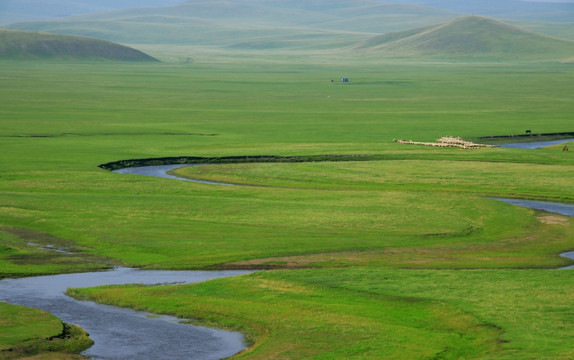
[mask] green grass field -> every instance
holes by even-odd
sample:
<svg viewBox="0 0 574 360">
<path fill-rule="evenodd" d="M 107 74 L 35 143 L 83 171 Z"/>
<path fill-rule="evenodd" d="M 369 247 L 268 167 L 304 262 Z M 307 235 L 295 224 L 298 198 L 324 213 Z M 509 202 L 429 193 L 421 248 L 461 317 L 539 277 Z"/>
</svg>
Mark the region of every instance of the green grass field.
<svg viewBox="0 0 574 360">
<path fill-rule="evenodd" d="M 199 322 L 244 330 L 255 346 L 237 358 L 270 359 L 413 358 L 529 358 L 565 359 L 573 355 L 568 347 L 573 318 L 567 307 L 573 295 L 569 272 L 545 270 L 569 264 L 557 254 L 574 248 L 574 219 L 519 208 L 485 198 L 495 196 L 574 202 L 572 186 L 574 156 L 556 147 L 532 151 L 500 148 L 472 150 L 428 148 L 397 144 L 392 139 L 431 141 L 445 135 L 476 139 L 481 136 L 572 131 L 574 69 L 570 63 L 449 63 L 421 64 L 341 62 L 318 63 L 301 58 L 280 62 L 274 57 L 234 62 L 220 56 L 213 63 L 169 64 L 140 64 L 1 61 L 0 157 L 0 278 L 99 269 L 119 264 L 160 269 L 262 268 L 301 269 L 264 273 L 181 288 L 133 288 L 98 291 L 99 300 L 191 317 Z M 376 154 L 380 161 L 283 164 L 237 164 L 201 166 L 177 171 L 188 177 L 234 182 L 243 186 L 224 187 L 112 173 L 96 167 L 111 161 L 172 156 L 315 155 L 325 154 Z M 73 248 L 72 255 L 53 254 L 30 243 Z M 330 82 L 348 75 L 351 83 Z M 188 305 L 182 310 L 174 310 L 181 301 Z"/>
</svg>

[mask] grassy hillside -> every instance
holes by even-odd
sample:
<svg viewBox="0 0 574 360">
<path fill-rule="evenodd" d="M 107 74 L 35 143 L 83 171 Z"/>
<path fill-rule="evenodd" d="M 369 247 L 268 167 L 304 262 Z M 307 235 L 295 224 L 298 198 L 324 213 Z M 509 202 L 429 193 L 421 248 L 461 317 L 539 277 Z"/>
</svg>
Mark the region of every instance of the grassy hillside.
<svg viewBox="0 0 574 360">
<path fill-rule="evenodd" d="M 564 23 L 551 22 L 531 21 L 510 21 L 509 23 L 522 28 L 541 34 L 564 39 L 574 40 L 574 22 Z"/>
<path fill-rule="evenodd" d="M 566 59 L 574 56 L 574 41 L 566 40 L 544 36 L 492 19 L 475 16 L 467 16 L 447 23 L 406 31 L 378 36 L 363 42 L 351 49 L 361 50 L 389 57 L 409 57 L 428 56 L 442 58 L 490 59 L 511 60 L 552 59 Z"/>
<path fill-rule="evenodd" d="M 132 48 L 102 40 L 75 36 L 31 32 L 25 31 L 0 30 L 0 58 L 7 59 L 56 59 L 79 60 L 103 60 L 126 61 L 157 61 L 156 59 L 142 52 Z"/>
</svg>

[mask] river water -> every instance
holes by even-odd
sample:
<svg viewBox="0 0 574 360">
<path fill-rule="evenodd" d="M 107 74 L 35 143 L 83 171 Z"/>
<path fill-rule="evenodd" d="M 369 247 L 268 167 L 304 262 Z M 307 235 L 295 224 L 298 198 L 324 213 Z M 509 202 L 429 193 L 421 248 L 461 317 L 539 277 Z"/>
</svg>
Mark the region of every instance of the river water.
<svg viewBox="0 0 574 360">
<path fill-rule="evenodd" d="M 87 331 L 96 344 L 83 353 L 95 360 L 128 360 L 187 359 L 216 360 L 232 356 L 246 348 L 242 334 L 238 333 L 183 324 L 176 318 L 166 316 L 156 317 L 143 312 L 72 299 L 64 294 L 68 287 L 78 288 L 105 285 L 138 284 L 192 283 L 218 278 L 234 276 L 250 273 L 249 271 L 143 271 L 126 268 L 118 268 L 112 271 L 103 272 L 68 274 L 17 279 L 5 279 L 0 281 L 0 301 L 41 309 L 50 312 L 67 323 L 78 325 Z"/>
<path fill-rule="evenodd" d="M 511 143 L 499 145 L 501 147 L 508 148 L 531 149 L 536 149 L 568 142 L 574 141 L 574 139 L 562 139 L 560 140 L 547 141 L 539 142 L 515 143 Z"/>
<path fill-rule="evenodd" d="M 216 185 L 231 186 L 234 184 L 205 181 L 183 178 L 168 174 L 167 172 L 173 169 L 190 166 L 196 166 L 200 164 L 191 165 L 181 164 L 173 164 L 171 165 L 148 166 L 138 167 L 132 167 L 115 170 L 112 172 L 116 173 L 125 174 L 140 175 L 156 177 L 178 180 L 207 184 Z"/>
</svg>

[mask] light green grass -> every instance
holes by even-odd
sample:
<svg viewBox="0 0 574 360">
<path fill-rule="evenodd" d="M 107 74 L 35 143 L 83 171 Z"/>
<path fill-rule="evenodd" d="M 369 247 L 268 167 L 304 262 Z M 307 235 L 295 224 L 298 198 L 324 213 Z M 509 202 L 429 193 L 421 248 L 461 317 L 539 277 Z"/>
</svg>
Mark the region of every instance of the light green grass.
<svg viewBox="0 0 574 360">
<path fill-rule="evenodd" d="M 194 166 L 177 169 L 172 173 L 180 176 L 229 183 L 331 190 L 357 190 L 455 193 L 472 193 L 483 196 L 546 199 L 557 201 L 574 202 L 574 191 L 571 185 L 574 174 L 574 168 L 568 165 L 530 164 L 524 163 L 491 162 L 468 159 L 471 161 L 431 160 L 399 160 L 356 162 L 332 162 L 293 164 L 249 164 Z M 571 160 L 571 157 L 555 147 L 551 149 L 538 151 L 547 156 L 548 161 L 555 161 Z M 480 154 L 470 154 L 485 159 L 499 150 L 483 151 L 479 150 Z"/>
<path fill-rule="evenodd" d="M 430 141 L 444 135 L 471 137 L 512 133 L 569 131 L 572 100 L 568 92 L 574 72 L 567 65 L 436 65 L 322 66 L 263 64 L 256 69 L 246 69 L 243 64 L 139 65 L 32 63 L 2 62 L 3 98 L 2 151 L 10 155 L 0 160 L 3 168 L 1 222 L 8 226 L 32 229 L 76 242 L 93 254 L 110 257 L 127 265 L 160 268 L 202 268 L 275 257 L 362 252 L 366 258 L 347 261 L 336 255 L 344 265 L 360 262 L 409 266 L 422 261 L 421 256 L 389 262 L 390 255 L 374 261 L 372 254 L 396 249 L 417 254 L 415 249 L 452 249 L 455 243 L 465 256 L 429 261 L 425 267 L 555 266 L 566 263 L 555 254 L 570 247 L 567 227 L 545 227 L 529 211 L 479 198 L 486 195 L 573 200 L 569 185 L 571 156 L 556 149 L 536 151 L 489 149 L 473 151 L 412 147 L 391 142 L 396 138 Z M 124 159 L 168 156 L 356 154 L 379 154 L 393 161 L 368 163 L 277 165 L 263 179 L 264 165 L 255 166 L 256 172 L 230 174 L 241 182 L 281 185 L 289 188 L 219 187 L 110 173 L 97 168 L 97 164 Z M 555 234 L 542 251 L 525 235 L 534 229 L 539 237 L 549 231 Z M 491 255 L 504 240 L 519 246 L 499 254 L 501 259 L 493 261 Z M 349 85 L 329 82 L 342 74 L 352 77 Z M 313 259 L 318 267 L 330 264 L 326 259 Z M 472 258 L 476 246 L 483 255 Z"/>
</svg>

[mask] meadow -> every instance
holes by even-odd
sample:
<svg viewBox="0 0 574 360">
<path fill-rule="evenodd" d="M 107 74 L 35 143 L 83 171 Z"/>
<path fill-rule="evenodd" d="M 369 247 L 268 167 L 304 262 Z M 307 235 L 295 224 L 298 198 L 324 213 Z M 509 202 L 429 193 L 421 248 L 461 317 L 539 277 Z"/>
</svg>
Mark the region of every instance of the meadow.
<svg viewBox="0 0 574 360">
<path fill-rule="evenodd" d="M 331 359 L 342 358 L 567 358 L 573 354 L 567 346 L 573 317 L 567 306 L 573 294 L 568 271 L 546 270 L 570 263 L 557 255 L 574 247 L 574 219 L 545 214 L 488 199 L 493 196 L 574 202 L 572 154 L 555 147 L 533 151 L 501 148 L 472 150 L 427 148 L 398 144 L 393 139 L 432 141 L 447 134 L 475 140 L 482 136 L 571 131 L 573 64 L 547 63 L 407 63 L 280 61 L 275 58 L 233 62 L 224 57 L 210 63 L 172 64 L 122 64 L 110 62 L 0 62 L 1 128 L 0 278 L 99 269 L 117 265 L 162 269 L 254 268 L 287 269 L 190 286 L 163 288 L 115 288 L 89 291 L 101 301 L 190 317 L 196 321 L 245 331 L 255 347 L 237 358 Z M 240 186 L 223 187 L 114 173 L 98 168 L 99 164 L 125 159 L 187 156 L 320 155 L 325 154 L 367 154 L 381 156 L 378 161 L 208 165 L 176 171 L 184 176 L 231 182 Z M 29 243 L 58 245 L 73 250 L 71 254 L 56 254 Z M 343 75 L 352 79 L 348 85 L 338 81 Z M 535 330 L 523 331 L 534 322 Z"/>
</svg>

